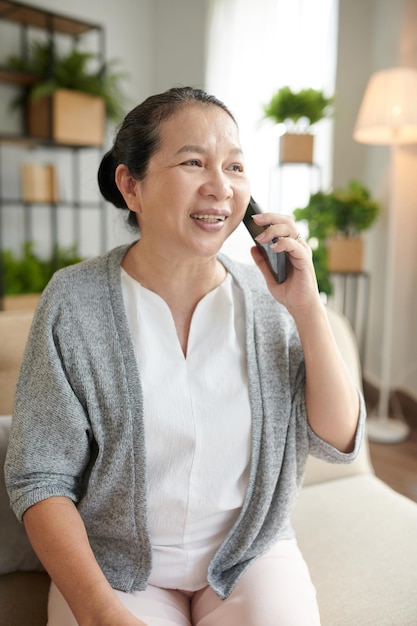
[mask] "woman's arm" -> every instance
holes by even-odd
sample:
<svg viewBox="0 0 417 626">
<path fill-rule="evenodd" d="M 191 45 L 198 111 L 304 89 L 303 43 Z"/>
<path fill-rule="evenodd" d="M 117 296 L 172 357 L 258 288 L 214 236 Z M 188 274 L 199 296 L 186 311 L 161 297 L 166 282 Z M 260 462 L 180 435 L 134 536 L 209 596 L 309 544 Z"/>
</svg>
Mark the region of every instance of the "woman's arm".
<svg viewBox="0 0 417 626">
<path fill-rule="evenodd" d="M 297 239 L 297 230 L 292 218 L 270 213 L 255 216 L 255 221 L 265 226 L 272 224 L 262 235 L 262 243 L 272 242 L 273 237 L 279 237 L 278 242 L 270 246 L 277 252 L 286 251 L 290 264 L 287 280 L 280 285 L 276 282 L 259 251 L 255 247 L 252 252 L 255 261 L 264 275 L 269 289 L 274 297 L 286 307 L 294 318 L 299 334 L 304 354 L 306 367 L 306 402 L 308 419 L 311 427 L 317 435 L 342 452 L 351 452 L 354 447 L 354 440 L 359 418 L 359 399 L 358 392 L 339 352 L 318 291 L 311 250 L 307 243 Z"/>
<path fill-rule="evenodd" d="M 27 533 L 34 549 L 50 576 L 65 598 L 80 626 L 145 626 L 144 622 L 134 617 L 122 604 L 105 577 L 97 562 L 91 549 L 83 522 L 73 502 L 67 497 L 51 497 L 32 506 L 25 513 L 23 519 Z"/>
<path fill-rule="evenodd" d="M 320 302 L 316 307 L 312 307 L 305 315 L 299 313 L 295 319 L 299 333 L 304 354 L 306 369 L 306 402 L 308 419 L 311 427 L 317 435 L 339 450 L 347 453 L 353 451 L 356 431 L 359 415 L 359 398 L 357 390 L 341 356 L 329 324 L 325 308 Z"/>
</svg>

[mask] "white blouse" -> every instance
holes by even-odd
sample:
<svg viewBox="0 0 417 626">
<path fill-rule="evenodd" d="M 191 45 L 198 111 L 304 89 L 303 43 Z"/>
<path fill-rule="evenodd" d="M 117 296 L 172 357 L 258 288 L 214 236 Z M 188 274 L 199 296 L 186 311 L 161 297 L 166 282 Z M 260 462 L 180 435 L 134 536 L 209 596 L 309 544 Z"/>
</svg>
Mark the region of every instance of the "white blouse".
<svg viewBox="0 0 417 626">
<path fill-rule="evenodd" d="M 194 591 L 205 586 L 208 564 L 237 518 L 243 503 L 247 487 L 251 450 L 251 421 L 246 364 L 243 296 L 229 274 L 222 284 L 205 296 L 198 304 L 192 318 L 186 358 L 183 353 L 169 307 L 158 295 L 142 286 L 122 269 L 122 283 L 123 295 L 143 388 L 148 480 L 148 512 L 153 555 L 152 573 L 149 583 L 161 587 Z"/>
</svg>

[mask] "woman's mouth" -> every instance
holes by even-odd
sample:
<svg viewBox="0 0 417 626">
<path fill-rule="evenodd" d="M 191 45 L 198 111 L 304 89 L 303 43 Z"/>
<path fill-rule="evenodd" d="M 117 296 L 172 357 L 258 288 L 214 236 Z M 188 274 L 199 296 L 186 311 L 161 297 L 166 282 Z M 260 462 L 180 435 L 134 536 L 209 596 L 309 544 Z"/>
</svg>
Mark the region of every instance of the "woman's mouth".
<svg viewBox="0 0 417 626">
<path fill-rule="evenodd" d="M 189 216 L 193 219 L 204 222 L 209 223 L 225 222 L 226 216 L 224 215 L 217 215 L 203 214 L 204 215 L 197 214 L 192 214 Z"/>
</svg>

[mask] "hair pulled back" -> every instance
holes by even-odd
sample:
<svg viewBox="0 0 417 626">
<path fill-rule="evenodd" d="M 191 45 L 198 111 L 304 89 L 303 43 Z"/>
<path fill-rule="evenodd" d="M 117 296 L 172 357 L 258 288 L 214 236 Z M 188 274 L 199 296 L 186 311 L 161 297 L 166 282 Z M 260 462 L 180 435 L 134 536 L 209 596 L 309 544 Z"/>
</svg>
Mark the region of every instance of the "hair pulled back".
<svg viewBox="0 0 417 626">
<path fill-rule="evenodd" d="M 98 182 L 101 193 L 105 199 L 121 209 L 128 209 L 124 199 L 115 182 L 115 172 L 118 165 L 122 164 L 126 165 L 132 176 L 138 180 L 142 180 L 146 175 L 150 159 L 160 145 L 160 125 L 184 106 L 196 103 L 200 103 L 204 105 L 220 107 L 235 121 L 234 117 L 224 103 L 202 90 L 189 87 L 176 87 L 149 97 L 127 114 L 118 131 L 112 149 L 105 154 L 100 164 L 98 172 Z M 128 223 L 137 229 L 136 214 L 129 211 Z"/>
</svg>

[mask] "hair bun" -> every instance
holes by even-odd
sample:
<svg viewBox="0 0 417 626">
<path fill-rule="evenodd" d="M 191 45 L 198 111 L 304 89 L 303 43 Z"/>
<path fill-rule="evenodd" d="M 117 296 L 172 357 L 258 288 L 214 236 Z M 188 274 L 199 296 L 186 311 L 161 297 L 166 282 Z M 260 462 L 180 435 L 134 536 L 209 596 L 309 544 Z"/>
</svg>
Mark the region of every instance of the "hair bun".
<svg viewBox="0 0 417 626">
<path fill-rule="evenodd" d="M 102 158 L 98 171 L 98 183 L 100 191 L 105 200 L 112 203 L 116 208 L 125 209 L 127 208 L 126 203 L 116 184 L 115 177 L 115 171 L 118 164 L 113 155 L 113 150 L 109 150 Z"/>
</svg>

